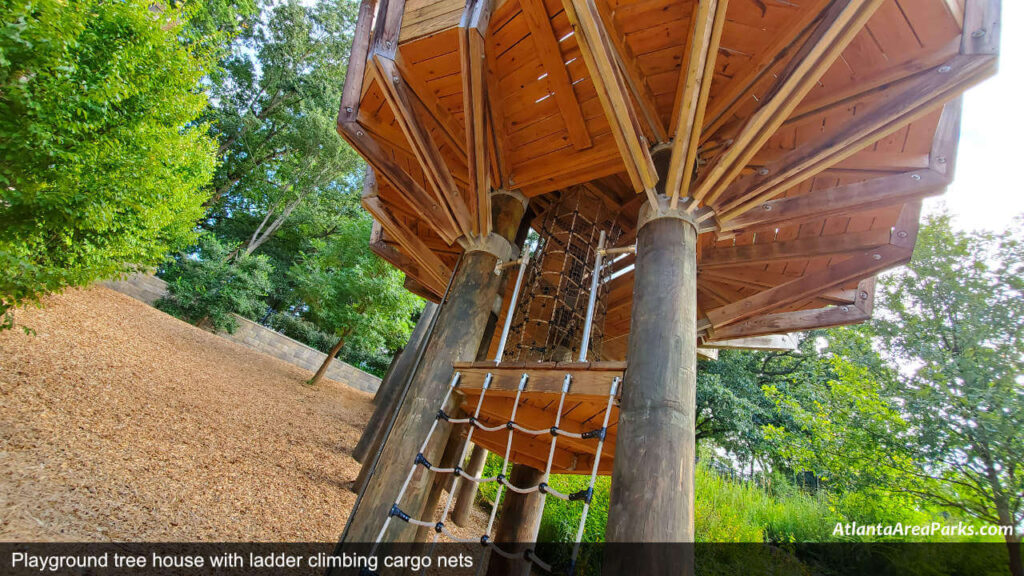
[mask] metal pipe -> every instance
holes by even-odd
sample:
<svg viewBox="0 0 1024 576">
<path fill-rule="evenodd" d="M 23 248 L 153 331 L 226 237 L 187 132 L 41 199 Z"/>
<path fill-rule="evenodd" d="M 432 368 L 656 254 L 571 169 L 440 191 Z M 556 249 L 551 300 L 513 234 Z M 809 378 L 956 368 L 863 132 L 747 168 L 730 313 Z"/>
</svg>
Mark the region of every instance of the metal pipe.
<svg viewBox="0 0 1024 576">
<path fill-rule="evenodd" d="M 588 350 L 596 300 L 600 279 L 600 271 L 603 259 L 603 254 L 605 250 L 606 232 L 602 230 L 599 237 L 599 242 L 595 258 L 595 264 L 592 273 L 591 286 L 586 317 L 580 351 L 579 361 L 586 361 Z"/>
<path fill-rule="evenodd" d="M 530 255 L 527 251 L 519 261 L 519 269 L 513 293 L 509 303 L 505 321 L 494 360 L 496 362 L 500 362 L 503 355 L 513 318 L 515 305 L 517 301 L 524 275 L 525 269 L 529 262 Z"/>
<path fill-rule="evenodd" d="M 603 255 L 616 255 L 636 252 L 636 245 L 635 244 L 616 248 L 610 248 L 603 250 Z"/>
</svg>

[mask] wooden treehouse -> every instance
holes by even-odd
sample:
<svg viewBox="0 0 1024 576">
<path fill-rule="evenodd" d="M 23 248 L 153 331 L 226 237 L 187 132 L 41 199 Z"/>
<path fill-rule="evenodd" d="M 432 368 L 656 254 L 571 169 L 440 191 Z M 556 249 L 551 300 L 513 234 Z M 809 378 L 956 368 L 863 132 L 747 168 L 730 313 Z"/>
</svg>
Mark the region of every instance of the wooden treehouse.
<svg viewBox="0 0 1024 576">
<path fill-rule="evenodd" d="M 692 541 L 693 420 L 696 354 L 723 347 L 778 347 L 789 332 L 861 322 L 871 316 L 875 275 L 912 257 L 922 198 L 942 193 L 953 177 L 960 122 L 960 94 L 997 71 L 1000 2 L 988 0 L 363 0 L 338 119 L 338 131 L 370 164 L 362 203 L 375 219 L 372 249 L 406 274 L 408 289 L 442 305 L 432 317 L 401 407 L 346 536 L 351 541 L 409 538 L 399 531 L 379 532 L 456 370 L 464 378 L 446 409 L 478 414 L 483 427 L 508 422 L 515 406 L 517 423 L 585 431 L 603 417 L 612 380 L 620 376 L 598 474 L 612 474 L 609 541 Z M 596 453 L 584 440 L 562 437 L 553 451 L 550 437 L 523 437 L 509 452 L 517 466 L 590 474 Z M 415 511 L 430 510 L 430 471 L 412 473 L 401 494 Z M 505 454 L 507 433 L 476 430 L 472 443 Z M 449 430 L 430 441 L 423 454 L 432 462 L 441 458 Z M 637 502 L 656 499 L 668 518 L 651 518 Z M 574 383 L 564 403 L 557 401 L 566 373 Z M 492 382 L 487 401 L 479 401 L 485 378 Z"/>
</svg>

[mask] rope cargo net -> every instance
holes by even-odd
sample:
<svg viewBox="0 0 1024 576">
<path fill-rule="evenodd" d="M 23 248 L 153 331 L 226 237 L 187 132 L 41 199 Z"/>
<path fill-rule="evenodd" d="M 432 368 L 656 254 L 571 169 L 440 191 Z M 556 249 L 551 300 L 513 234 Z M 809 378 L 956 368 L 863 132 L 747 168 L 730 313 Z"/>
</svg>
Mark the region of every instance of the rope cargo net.
<svg viewBox="0 0 1024 576">
<path fill-rule="evenodd" d="M 443 410 L 459 384 L 461 374 L 456 371 L 430 429 L 416 456 L 399 493 L 375 542 L 374 551 L 381 542 L 393 519 L 434 530 L 433 543 L 443 534 L 451 541 L 461 543 L 480 543 L 497 554 L 510 559 L 522 559 L 550 572 L 551 566 L 539 559 L 530 548 L 514 554 L 491 542 L 491 533 L 505 488 L 519 494 L 539 492 L 546 497 L 551 496 L 567 501 L 583 501 L 571 562 L 575 563 L 588 514 L 613 404 L 621 381 L 619 377 L 613 378 L 601 427 L 587 432 L 575 433 L 559 429 L 562 411 L 571 387 L 571 375 L 567 374 L 564 380 L 553 425 L 546 429 L 528 429 L 517 423 L 515 417 L 521 395 L 527 387 L 529 376 L 525 372 L 520 379 L 509 420 L 503 424 L 487 427 L 478 420 L 481 408 L 492 379 L 492 374 L 486 374 L 474 415 L 466 418 L 452 418 Z M 459 463 L 465 462 L 470 448 L 474 429 L 491 432 L 507 429 L 508 439 L 500 474 L 489 477 L 479 477 L 468 474 L 459 465 L 449 468 L 443 468 L 432 465 L 423 454 L 441 420 L 453 424 L 466 424 L 470 425 L 462 447 Z M 485 533 L 478 538 L 461 538 L 451 532 L 445 525 L 460 479 L 480 484 L 498 482 L 498 490 Z M 597 448 L 587 488 L 573 493 L 563 493 L 547 485 L 559 436 L 596 440 Z M 418 466 L 437 474 L 452 474 L 452 481 L 441 517 L 438 521 L 412 518 L 400 508 L 402 500 Z M 509 482 L 506 476 L 511 454 L 513 437 L 516 432 L 533 436 L 551 435 L 551 444 L 542 481 L 533 486 L 516 486 Z"/>
</svg>

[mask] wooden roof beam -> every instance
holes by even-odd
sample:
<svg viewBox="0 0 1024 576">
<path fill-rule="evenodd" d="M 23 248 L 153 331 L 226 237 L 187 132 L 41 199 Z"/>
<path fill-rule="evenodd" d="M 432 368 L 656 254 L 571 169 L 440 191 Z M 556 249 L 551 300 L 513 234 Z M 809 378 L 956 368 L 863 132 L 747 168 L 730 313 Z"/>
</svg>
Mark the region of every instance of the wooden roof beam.
<svg viewBox="0 0 1024 576">
<path fill-rule="evenodd" d="M 820 220 L 833 216 L 851 214 L 903 203 L 942 193 L 948 184 L 948 177 L 934 170 L 924 169 L 910 172 L 886 176 L 812 192 L 797 196 L 766 201 L 747 212 L 720 223 L 720 231 L 735 233 L 766 228 L 776 228 Z"/>
<path fill-rule="evenodd" d="M 471 215 L 456 183 L 430 131 L 422 123 L 419 117 L 429 115 L 426 108 L 402 77 L 395 61 L 376 53 L 372 58 L 373 70 L 396 120 L 408 140 L 413 154 L 417 159 L 430 185 L 434 190 L 436 199 L 447 209 L 448 216 L 462 235 L 471 235 L 475 230 L 472 224 Z"/>
<path fill-rule="evenodd" d="M 401 247 L 405 254 L 420 266 L 422 281 L 435 290 L 437 286 L 445 286 L 452 272 L 422 241 L 419 237 L 391 215 L 378 197 L 365 197 L 362 201 L 364 208 L 380 223 L 383 228 Z"/>
<path fill-rule="evenodd" d="M 809 35 L 779 75 L 778 79 L 762 100 L 762 105 L 744 123 L 726 150 L 720 154 L 697 184 L 689 210 L 693 210 L 701 204 L 712 205 L 764 144 L 786 119 L 863 27 L 883 0 L 835 0 L 827 7 Z"/>
<path fill-rule="evenodd" d="M 826 236 L 821 236 L 784 241 L 738 246 L 712 248 L 704 252 L 698 266 L 700 271 L 716 268 L 765 263 L 853 253 L 872 249 L 889 243 L 889 229 L 879 229 L 866 231 Z"/>
<path fill-rule="evenodd" d="M 697 155 L 697 150 L 701 133 L 723 27 L 725 22 L 728 0 L 700 0 L 696 3 L 692 21 L 688 62 L 681 72 L 672 116 L 676 119 L 670 163 L 666 178 L 665 194 L 670 197 L 670 208 L 677 209 L 679 198 L 688 196 Z"/>
<path fill-rule="evenodd" d="M 591 147 L 593 143 L 586 125 L 580 104 L 574 91 L 562 53 L 543 0 L 520 0 L 521 7 L 530 29 L 530 33 L 563 120 L 568 130 L 570 141 L 577 150 Z"/>
<path fill-rule="evenodd" d="M 484 37 L 487 31 L 493 7 L 493 0 L 473 0 L 468 2 L 459 27 L 463 106 L 466 129 L 465 135 L 469 176 L 469 208 L 472 221 L 471 227 L 474 234 L 486 237 L 491 231 L 490 191 L 491 187 L 490 169 L 491 149 L 494 143 L 488 130 L 487 63 Z"/>
<path fill-rule="evenodd" d="M 884 270 L 910 261 L 916 239 L 921 205 L 920 201 L 914 201 L 904 206 L 886 244 L 865 251 L 851 258 L 843 260 L 823 270 L 798 277 L 789 282 L 758 293 L 741 300 L 708 312 L 707 317 L 712 325 L 712 334 L 721 327 L 756 316 L 769 313 L 784 307 L 816 296 L 824 291 L 841 286 L 853 280 L 875 275 Z"/>
<path fill-rule="evenodd" d="M 340 135 L 355 149 L 361 154 L 374 169 L 377 176 L 389 183 L 406 201 L 418 211 L 440 237 L 447 242 L 452 243 L 462 234 L 454 227 L 451 216 L 437 201 L 435 197 L 429 193 L 384 151 L 358 121 L 339 123 L 338 130 Z"/>
<path fill-rule="evenodd" d="M 565 12 L 572 26 L 593 83 L 595 87 L 632 185 L 637 192 L 645 192 L 652 203 L 657 204 L 656 187 L 658 176 L 650 153 L 649 144 L 640 127 L 632 101 L 618 64 L 619 58 L 598 10 L 594 0 L 562 0 Z"/>
<path fill-rule="evenodd" d="M 747 338 L 773 334 L 786 333 L 854 324 L 871 319 L 874 295 L 875 276 L 860 281 L 858 288 L 858 298 L 856 304 L 769 314 L 734 323 L 714 330 L 713 339 L 721 339 Z"/>
<path fill-rule="evenodd" d="M 385 239 L 380 221 L 374 220 L 369 244 L 370 250 L 405 274 L 407 282 L 411 281 L 415 283 L 418 291 L 429 293 L 432 300 L 438 299 L 445 289 L 445 284 L 440 284 L 433 279 L 423 274 L 419 264 Z"/>
<path fill-rule="evenodd" d="M 731 184 L 719 203 L 714 206 L 721 223 L 725 223 L 853 155 L 864 148 L 924 116 L 958 96 L 968 88 L 993 74 L 996 68 L 996 57 L 991 55 L 957 55 L 941 65 L 919 73 L 895 83 L 868 103 L 858 107 L 857 121 L 847 123 L 835 132 L 826 132 L 760 169 L 757 173 L 739 179 Z"/>
<path fill-rule="evenodd" d="M 341 99 L 337 121 L 339 127 L 346 122 L 352 122 L 357 118 L 366 70 L 367 58 L 369 53 L 372 30 L 374 0 L 362 0 L 359 9 L 355 29 L 353 33 L 352 46 Z"/>
</svg>

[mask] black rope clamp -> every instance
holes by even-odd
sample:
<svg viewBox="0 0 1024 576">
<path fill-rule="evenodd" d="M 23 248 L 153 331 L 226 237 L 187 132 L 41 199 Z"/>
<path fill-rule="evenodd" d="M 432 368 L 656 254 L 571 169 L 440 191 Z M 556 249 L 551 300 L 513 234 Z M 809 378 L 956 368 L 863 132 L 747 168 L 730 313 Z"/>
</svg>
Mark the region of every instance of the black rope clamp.
<svg viewBox="0 0 1024 576">
<path fill-rule="evenodd" d="M 486 534 L 481 536 L 480 541 L 481 545 L 485 546 L 489 545 L 490 537 Z"/>
<path fill-rule="evenodd" d="M 439 409 L 436 415 L 436 419 L 439 420 L 449 421 L 450 417 L 443 409 Z"/>
<path fill-rule="evenodd" d="M 496 480 L 500 483 L 504 484 L 506 479 L 505 475 L 500 473 L 496 475 Z"/>
<path fill-rule="evenodd" d="M 508 423 L 507 421 L 506 428 L 509 430 L 513 430 L 515 425 L 515 422 L 513 421 L 509 421 Z"/>
<path fill-rule="evenodd" d="M 474 424 L 478 421 L 477 420 L 474 415 L 473 417 L 472 415 L 468 417 L 468 421 L 470 424 Z"/>
<path fill-rule="evenodd" d="M 568 495 L 568 501 L 579 501 L 581 500 L 590 505 L 593 494 L 593 487 L 589 487 L 586 489 L 575 492 Z"/>
<path fill-rule="evenodd" d="M 457 476 L 459 476 L 463 474 L 463 469 L 459 466 L 455 466 L 453 469 L 453 474 Z"/>
<path fill-rule="evenodd" d="M 527 561 L 532 563 L 536 558 L 535 554 L 533 549 L 527 548 L 522 552 L 523 559 Z"/>
<path fill-rule="evenodd" d="M 443 531 L 444 524 L 441 522 L 437 522 L 434 527 L 435 532 L 440 533 Z"/>
<path fill-rule="evenodd" d="M 550 428 L 550 432 L 552 436 L 557 436 L 559 431 L 559 429 L 557 426 L 553 426 Z"/>
<path fill-rule="evenodd" d="M 407 523 L 410 519 L 409 515 L 404 512 L 400 509 L 396 503 L 392 507 L 389 512 L 388 517 L 397 517 Z"/>
<path fill-rule="evenodd" d="M 421 464 L 428 470 L 432 470 L 432 465 L 425 457 L 422 453 L 418 453 L 415 459 L 414 464 Z"/>
<path fill-rule="evenodd" d="M 602 441 L 606 439 L 607 427 L 603 427 L 601 428 L 592 430 L 581 434 L 581 439 L 587 439 L 598 438 Z"/>
<path fill-rule="evenodd" d="M 542 494 L 547 494 L 547 491 L 548 487 L 547 483 L 542 482 L 538 484 L 538 491 Z"/>
</svg>

